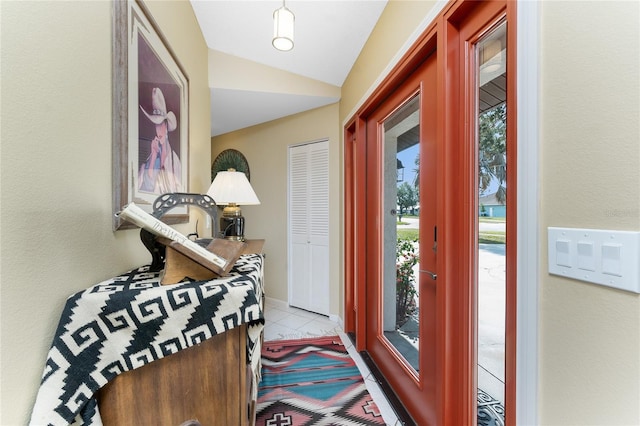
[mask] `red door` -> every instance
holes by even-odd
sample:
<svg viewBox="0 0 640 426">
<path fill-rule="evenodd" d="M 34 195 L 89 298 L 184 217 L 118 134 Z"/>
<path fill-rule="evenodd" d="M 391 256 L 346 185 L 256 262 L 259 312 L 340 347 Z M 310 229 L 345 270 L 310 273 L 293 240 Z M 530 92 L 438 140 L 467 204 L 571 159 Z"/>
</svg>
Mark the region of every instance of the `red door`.
<svg viewBox="0 0 640 426">
<path fill-rule="evenodd" d="M 479 336 L 482 332 L 481 247 L 479 212 L 482 192 L 481 164 L 488 154 L 482 151 L 480 114 L 502 105 L 502 125 L 506 125 L 502 152 L 490 152 L 494 159 L 502 158 L 508 166 L 499 175 L 507 200 L 504 239 L 504 299 L 501 305 L 503 334 L 502 402 L 506 424 L 515 424 L 516 235 L 515 66 L 515 2 L 493 1 L 451 1 L 359 111 L 345 132 L 345 153 L 346 249 L 347 257 L 346 278 L 346 331 L 355 332 L 357 349 L 368 353 L 412 418 L 420 425 L 483 425 L 478 404 Z M 497 50 L 510 52 L 499 69 L 501 97 L 487 105 L 481 91 L 491 91 L 484 85 L 493 78 L 480 74 L 490 68 L 482 56 L 495 49 L 496 39 L 506 43 Z"/>
<path fill-rule="evenodd" d="M 437 155 L 437 90 L 436 55 L 434 51 L 409 77 L 400 88 L 367 118 L 367 266 L 367 351 L 414 418 L 422 424 L 434 424 L 436 420 L 436 343 L 437 313 L 436 308 L 437 286 Z"/>
</svg>

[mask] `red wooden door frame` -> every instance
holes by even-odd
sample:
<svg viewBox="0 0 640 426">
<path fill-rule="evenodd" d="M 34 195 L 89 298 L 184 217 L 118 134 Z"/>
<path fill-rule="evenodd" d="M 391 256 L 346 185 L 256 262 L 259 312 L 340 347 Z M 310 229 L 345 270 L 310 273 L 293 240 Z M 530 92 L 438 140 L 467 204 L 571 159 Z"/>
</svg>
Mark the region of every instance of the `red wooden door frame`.
<svg viewBox="0 0 640 426">
<path fill-rule="evenodd" d="M 356 203 L 350 201 L 355 199 L 355 175 L 356 171 L 355 166 L 354 144 L 356 143 L 355 130 L 355 125 L 350 125 L 345 128 L 343 139 L 344 143 L 344 214 L 345 218 L 344 223 L 344 233 L 345 245 L 344 254 L 346 260 L 344 264 L 344 280 L 345 284 L 344 295 L 344 330 L 351 333 L 355 332 L 357 308 L 355 293 L 356 291 L 355 285 L 356 281 L 355 274 L 356 267 L 355 256 L 355 213 Z"/>
<path fill-rule="evenodd" d="M 516 65 L 516 2 L 491 1 L 487 2 L 458 2 L 442 15 L 447 51 L 447 61 L 444 66 L 450 79 L 445 82 L 445 92 L 451 95 L 443 97 L 447 114 L 445 145 L 448 150 L 445 161 L 449 160 L 447 169 L 453 172 L 451 176 L 462 176 L 461 192 L 446 191 L 452 205 L 464 206 L 466 200 L 476 200 L 465 209 L 458 209 L 448 231 L 458 231 L 453 239 L 448 240 L 454 243 L 444 262 L 462 259 L 470 265 L 477 265 L 477 230 L 469 227 L 477 216 L 477 179 L 473 176 L 465 176 L 478 165 L 476 144 L 477 110 L 475 104 L 476 89 L 474 76 L 476 65 L 470 51 L 472 45 L 504 19 L 507 23 L 507 165 L 507 200 L 506 259 L 505 378 L 505 421 L 507 425 L 515 425 L 516 415 L 516 353 L 517 295 L 516 290 L 517 190 Z M 459 305 L 468 307 L 466 312 L 458 310 L 455 321 L 459 321 L 456 327 L 462 336 L 448 353 L 466 354 L 470 362 L 460 359 L 454 363 L 461 367 L 460 388 L 449 396 L 448 401 L 455 401 L 456 396 L 467 402 L 464 407 L 454 408 L 463 412 L 461 420 L 464 424 L 472 424 L 478 414 L 475 397 L 477 369 L 477 287 L 470 284 L 466 289 L 460 286 L 460 293 L 454 297 Z M 458 274 L 454 281 L 473 283 L 478 282 L 472 271 L 456 269 L 455 262 L 443 268 L 449 273 Z M 455 120 L 456 116 L 463 116 L 465 120 Z"/>
<path fill-rule="evenodd" d="M 434 193 L 437 183 L 428 180 L 437 176 L 435 172 L 437 164 L 436 152 L 437 106 L 437 56 L 433 51 L 424 61 L 367 119 L 367 235 L 371 237 L 368 244 L 367 271 L 368 283 L 367 306 L 370 311 L 367 317 L 367 350 L 376 364 L 407 409 L 420 424 L 432 424 L 436 422 L 437 405 L 436 396 L 436 332 L 438 325 L 435 300 L 438 293 L 438 285 L 425 270 L 435 271 L 435 255 L 432 251 L 437 212 Z M 378 260 L 386 248 L 380 233 L 385 218 L 389 218 L 381 195 L 385 192 L 383 173 L 384 130 L 382 123 L 395 111 L 418 94 L 420 98 L 420 179 L 421 183 L 420 244 L 420 270 L 418 282 L 420 298 L 420 350 L 418 373 L 408 364 L 383 334 L 383 263 Z"/>
<path fill-rule="evenodd" d="M 348 333 L 354 333 L 356 338 L 355 346 L 357 351 L 364 351 L 366 347 L 366 286 L 367 278 L 364 266 L 366 261 L 366 223 L 365 219 L 366 207 L 365 191 L 367 186 L 365 173 L 366 167 L 365 121 L 361 117 L 357 117 L 345 127 L 344 137 L 345 183 L 345 280 L 345 318 L 344 331 Z"/>
<path fill-rule="evenodd" d="M 350 213 L 345 218 L 345 247 L 346 263 L 353 262 L 358 265 L 353 268 L 345 267 L 345 289 L 352 288 L 352 297 L 346 296 L 345 301 L 356 305 L 345 306 L 346 317 L 353 311 L 352 320 L 345 321 L 345 331 L 356 331 L 356 348 L 360 351 L 366 349 L 367 285 L 367 271 L 359 266 L 366 264 L 367 232 L 365 191 L 372 191 L 364 176 L 368 153 L 365 144 L 367 116 L 437 47 L 438 63 L 438 139 L 442 148 L 438 153 L 438 161 L 444 168 L 444 187 L 457 189 L 438 193 L 438 225 L 439 233 L 438 285 L 441 289 L 436 299 L 437 316 L 441 321 L 437 330 L 436 381 L 437 409 L 436 424 L 474 424 L 476 420 L 476 374 L 475 287 L 466 284 L 474 282 L 473 270 L 459 267 L 461 258 L 466 265 L 475 265 L 477 254 L 475 247 L 477 235 L 470 219 L 478 212 L 476 206 L 466 200 L 475 199 L 475 178 L 469 175 L 477 163 L 475 157 L 462 141 L 469 142 L 470 132 L 460 114 L 469 116 L 471 109 L 465 104 L 470 98 L 468 82 L 469 64 L 465 62 L 465 40 L 460 36 L 469 20 L 478 18 L 486 24 L 502 14 L 507 18 L 507 43 L 509 47 L 507 58 L 507 145 L 508 183 L 506 269 L 506 387 L 505 392 L 506 424 L 515 426 L 516 388 L 516 216 L 517 212 L 516 175 L 516 2 L 502 0 L 485 2 L 469 1 L 452 1 L 444 9 L 359 110 L 345 130 L 345 135 L 355 135 L 356 144 L 345 143 L 345 157 L 355 156 L 356 171 L 351 182 L 345 176 L 345 211 Z"/>
</svg>

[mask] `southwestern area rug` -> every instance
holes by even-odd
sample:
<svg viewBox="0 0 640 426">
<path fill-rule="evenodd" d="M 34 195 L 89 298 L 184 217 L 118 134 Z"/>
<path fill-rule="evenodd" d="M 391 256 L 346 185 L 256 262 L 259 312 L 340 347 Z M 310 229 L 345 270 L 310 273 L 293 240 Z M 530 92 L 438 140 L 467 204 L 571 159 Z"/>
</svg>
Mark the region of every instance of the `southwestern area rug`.
<svg viewBox="0 0 640 426">
<path fill-rule="evenodd" d="M 379 425 L 385 424 L 377 406 L 368 392 L 358 369 L 338 335 L 308 339 L 286 340 L 264 342 L 262 352 L 262 379 L 258 391 L 256 426 L 299 426 L 322 425 L 358 426 Z"/>
</svg>

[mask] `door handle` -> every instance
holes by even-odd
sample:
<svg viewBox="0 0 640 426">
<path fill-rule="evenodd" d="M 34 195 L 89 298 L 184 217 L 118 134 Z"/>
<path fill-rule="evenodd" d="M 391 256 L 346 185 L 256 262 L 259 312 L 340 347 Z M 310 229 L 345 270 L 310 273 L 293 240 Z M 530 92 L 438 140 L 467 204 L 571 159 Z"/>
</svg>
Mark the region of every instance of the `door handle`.
<svg viewBox="0 0 640 426">
<path fill-rule="evenodd" d="M 437 253 L 437 226 L 434 226 L 434 243 L 432 249 L 435 252 L 433 253 Z"/>
<path fill-rule="evenodd" d="M 424 270 L 419 270 L 419 272 L 426 273 L 435 281 L 437 278 L 437 274 L 430 271 Z"/>
</svg>

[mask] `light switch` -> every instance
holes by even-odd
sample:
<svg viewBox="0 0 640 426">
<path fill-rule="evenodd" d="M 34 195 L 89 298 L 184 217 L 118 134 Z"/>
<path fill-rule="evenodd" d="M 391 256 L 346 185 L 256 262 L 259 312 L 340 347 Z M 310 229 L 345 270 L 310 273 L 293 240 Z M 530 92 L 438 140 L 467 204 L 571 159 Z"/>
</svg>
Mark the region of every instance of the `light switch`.
<svg viewBox="0 0 640 426">
<path fill-rule="evenodd" d="M 547 240 L 549 273 L 567 278 L 588 282 L 640 294 L 640 231 L 628 231 L 574 228 L 558 227 L 549 227 Z"/>
<path fill-rule="evenodd" d="M 606 243 L 602 245 L 602 273 L 610 275 L 618 276 L 622 276 L 621 255 L 621 245 L 612 243 Z"/>
<path fill-rule="evenodd" d="M 571 267 L 571 265 L 570 240 L 558 239 L 556 242 L 556 264 L 560 266 Z"/>
<path fill-rule="evenodd" d="M 594 254 L 594 247 L 593 242 L 587 241 L 578 241 L 577 246 L 577 264 L 578 268 L 583 270 L 590 271 L 596 271 L 596 264 Z"/>
</svg>

